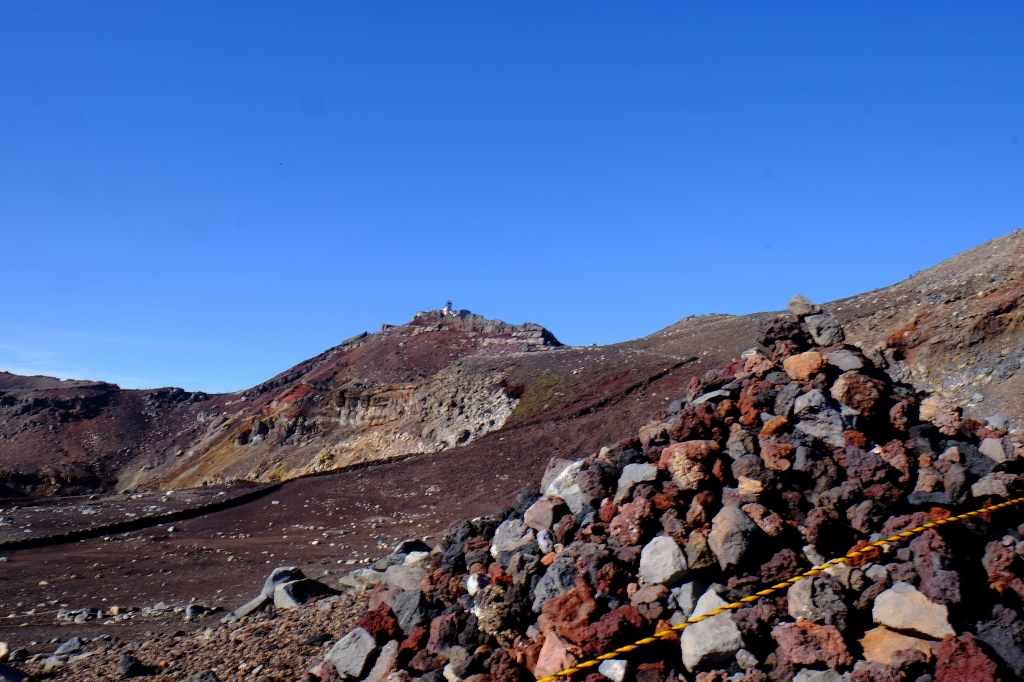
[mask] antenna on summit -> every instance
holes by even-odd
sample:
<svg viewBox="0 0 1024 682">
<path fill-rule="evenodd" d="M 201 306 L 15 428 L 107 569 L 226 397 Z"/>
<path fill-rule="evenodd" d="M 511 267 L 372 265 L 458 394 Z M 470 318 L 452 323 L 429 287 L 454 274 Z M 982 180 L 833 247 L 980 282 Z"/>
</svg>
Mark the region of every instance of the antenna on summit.
<svg viewBox="0 0 1024 682">
<path fill-rule="evenodd" d="M 452 314 L 452 301 L 448 300 L 445 305 L 441 312 L 445 316 Z"/>
</svg>

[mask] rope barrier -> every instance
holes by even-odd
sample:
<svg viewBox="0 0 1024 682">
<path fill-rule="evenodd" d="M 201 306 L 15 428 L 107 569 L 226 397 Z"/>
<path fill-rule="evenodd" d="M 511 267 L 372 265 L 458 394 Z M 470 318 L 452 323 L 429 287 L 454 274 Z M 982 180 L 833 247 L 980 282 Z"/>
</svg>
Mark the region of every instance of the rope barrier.
<svg viewBox="0 0 1024 682">
<path fill-rule="evenodd" d="M 888 544 L 893 544 L 914 536 L 926 530 L 961 521 L 1001 509 L 1024 503 L 1024 496 L 1011 500 L 943 519 L 931 521 L 916 527 L 891 536 L 885 539 L 872 542 L 858 549 L 852 550 L 844 556 L 836 558 L 811 568 L 782 582 L 738 600 L 700 615 L 632 643 L 617 648 L 611 651 L 546 677 L 540 678 L 535 682 L 550 682 L 599 665 L 603 661 L 613 659 L 619 655 L 631 652 L 641 647 L 669 637 L 691 625 L 731 610 L 736 610 L 747 604 L 789 587 L 805 578 L 814 577 L 829 568 L 878 550 Z"/>
</svg>

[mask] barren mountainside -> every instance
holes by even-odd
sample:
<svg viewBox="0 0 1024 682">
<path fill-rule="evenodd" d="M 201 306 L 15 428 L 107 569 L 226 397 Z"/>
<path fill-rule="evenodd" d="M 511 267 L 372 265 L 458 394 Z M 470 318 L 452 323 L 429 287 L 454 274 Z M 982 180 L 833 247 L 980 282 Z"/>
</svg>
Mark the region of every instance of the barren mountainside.
<svg viewBox="0 0 1024 682">
<path fill-rule="evenodd" d="M 693 316 L 644 338 L 601 347 L 566 347 L 540 325 L 511 325 L 459 311 L 421 312 L 408 323 L 357 336 L 246 391 L 216 396 L 176 389 L 122 390 L 113 384 L 0 374 L 0 495 L 32 495 L 202 486 L 239 480 L 279 481 L 367 462 L 469 446 L 466 457 L 509 455 L 577 456 L 636 433 L 653 412 L 681 395 L 691 378 L 737 358 L 758 340 L 758 328 L 778 314 Z M 965 407 L 965 416 L 981 417 L 1004 411 L 1016 425 L 1024 418 L 1022 303 L 1024 292 L 1024 234 L 1014 233 L 987 243 L 892 286 L 822 305 L 842 321 L 848 341 L 859 346 L 894 379 L 942 394 Z"/>
</svg>

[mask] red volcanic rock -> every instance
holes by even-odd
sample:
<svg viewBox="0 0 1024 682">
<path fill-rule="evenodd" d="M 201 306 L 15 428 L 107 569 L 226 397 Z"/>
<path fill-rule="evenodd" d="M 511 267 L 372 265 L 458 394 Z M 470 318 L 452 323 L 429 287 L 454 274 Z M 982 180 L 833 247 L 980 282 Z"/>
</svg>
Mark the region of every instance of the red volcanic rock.
<svg viewBox="0 0 1024 682">
<path fill-rule="evenodd" d="M 965 633 L 958 637 L 947 636 L 939 643 L 936 658 L 935 682 L 995 682 L 997 666 L 981 649 L 976 642 L 974 635 L 970 633 Z"/>
<path fill-rule="evenodd" d="M 929 529 L 910 542 L 909 547 L 914 555 L 914 568 L 920 579 L 919 590 L 932 601 L 939 604 L 959 603 L 961 599 L 959 573 L 947 569 L 952 561 L 952 553 L 940 535 L 933 529 Z"/>
<path fill-rule="evenodd" d="M 693 439 L 705 438 L 710 435 L 714 419 L 714 407 L 704 403 L 699 405 L 685 409 L 669 422 L 669 436 L 673 442 L 681 442 Z"/>
<path fill-rule="evenodd" d="M 358 625 L 373 635 L 378 644 L 381 645 L 394 638 L 400 633 L 400 628 L 391 608 L 386 604 L 382 603 L 375 608 L 368 611 Z"/>
<path fill-rule="evenodd" d="M 915 404 L 912 399 L 903 399 L 891 407 L 889 414 L 889 420 L 893 427 L 902 432 L 906 432 L 911 422 L 911 412 Z"/>
<path fill-rule="evenodd" d="M 637 609 L 629 604 L 618 608 L 602 616 L 599 620 L 588 627 L 585 632 L 583 645 L 587 656 L 595 656 L 603 654 L 613 648 L 642 636 L 646 623 L 643 617 Z"/>
<path fill-rule="evenodd" d="M 885 384 L 880 381 L 855 372 L 847 372 L 839 377 L 832 386 L 831 391 L 832 398 L 866 416 L 870 416 L 883 395 Z"/>
<path fill-rule="evenodd" d="M 649 500 L 641 498 L 627 504 L 622 505 L 619 511 L 610 524 L 610 535 L 623 545 L 638 545 L 645 536 L 645 530 L 653 518 L 653 506 Z"/>
<path fill-rule="evenodd" d="M 851 682 L 901 682 L 903 677 L 898 669 L 886 664 L 873 661 L 859 662 L 850 677 Z"/>
<path fill-rule="evenodd" d="M 769 584 L 773 584 L 797 574 L 800 563 L 795 551 L 789 548 L 785 548 L 776 553 L 771 559 L 760 567 L 759 576 L 762 582 Z"/>
<path fill-rule="evenodd" d="M 868 443 L 868 440 L 865 434 L 859 431 L 853 430 L 847 430 L 843 432 L 844 444 L 848 446 L 852 446 L 863 449 L 867 447 Z"/>
<path fill-rule="evenodd" d="M 654 422 L 642 426 L 639 431 L 639 439 L 644 448 L 648 447 L 667 444 L 669 441 L 668 424 L 661 422 Z"/>
<path fill-rule="evenodd" d="M 758 435 L 758 439 L 766 439 L 780 432 L 788 423 L 787 417 L 783 416 L 776 416 L 765 423 Z"/>
<path fill-rule="evenodd" d="M 875 482 L 880 481 L 887 475 L 887 466 L 882 458 L 877 454 L 852 446 L 848 446 L 843 450 L 837 453 L 836 460 L 846 471 L 849 478 L 867 482 Z"/>
<path fill-rule="evenodd" d="M 516 662 L 506 650 L 499 648 L 489 657 L 485 664 L 492 682 L 524 682 L 528 679 L 527 674 L 522 665 Z"/>
<path fill-rule="evenodd" d="M 524 514 L 523 518 L 526 525 L 538 531 L 550 529 L 570 510 L 563 499 L 557 497 L 545 496 L 533 504 Z"/>
<path fill-rule="evenodd" d="M 879 456 L 891 467 L 900 472 L 899 482 L 906 482 L 910 479 L 911 471 L 911 464 L 910 459 L 907 455 L 904 443 L 898 440 L 892 440 L 880 449 Z"/>
<path fill-rule="evenodd" d="M 549 600 L 544 603 L 538 624 L 542 632 L 548 633 L 552 631 L 564 639 L 577 644 L 581 644 L 585 641 L 584 637 L 591 618 L 597 610 L 597 605 L 593 597 L 593 592 L 589 587 L 581 586 L 572 589 L 560 596 Z"/>
<path fill-rule="evenodd" d="M 781 623 L 772 630 L 772 635 L 789 660 L 800 665 L 813 665 L 822 663 L 833 669 L 853 663 L 853 657 L 849 652 L 839 630 L 833 625 L 819 625 L 803 618 L 794 623 Z"/>
<path fill-rule="evenodd" d="M 438 654 L 434 654 L 424 649 L 416 653 L 409 661 L 408 666 L 411 670 L 423 673 L 442 669 L 447 665 L 448 659 Z"/>
<path fill-rule="evenodd" d="M 806 381 L 823 369 L 827 364 L 825 356 L 814 351 L 810 351 L 787 357 L 784 361 L 783 366 L 790 378 L 799 381 Z"/>
<path fill-rule="evenodd" d="M 679 443 L 675 443 L 665 448 L 662 452 L 659 462 L 663 463 L 667 466 L 669 462 L 677 457 L 684 457 L 692 461 L 698 461 L 702 462 L 707 460 L 718 454 L 720 447 L 717 442 L 710 440 L 694 440 Z"/>
<path fill-rule="evenodd" d="M 737 406 L 741 414 L 740 423 L 748 426 L 760 423 L 760 416 L 762 409 L 768 407 L 768 395 L 772 394 L 770 399 L 773 404 L 775 392 L 772 383 L 765 381 L 751 381 L 742 389 Z"/>
<path fill-rule="evenodd" d="M 430 623 L 429 632 L 429 639 L 425 649 L 433 653 L 442 653 L 456 642 L 459 626 L 458 617 L 454 614 L 438 616 Z"/>
<path fill-rule="evenodd" d="M 787 443 L 780 442 L 774 437 L 760 440 L 760 456 L 766 468 L 776 471 L 788 471 L 792 466 L 795 451 L 795 447 Z"/>
</svg>

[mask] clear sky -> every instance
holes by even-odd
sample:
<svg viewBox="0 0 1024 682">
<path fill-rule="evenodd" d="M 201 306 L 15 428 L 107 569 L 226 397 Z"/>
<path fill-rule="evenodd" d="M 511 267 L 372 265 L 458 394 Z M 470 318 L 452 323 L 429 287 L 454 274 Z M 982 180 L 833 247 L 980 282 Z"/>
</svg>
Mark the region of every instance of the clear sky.
<svg viewBox="0 0 1024 682">
<path fill-rule="evenodd" d="M 794 292 L 822 302 L 882 286 L 1024 224 L 1024 2 L 904 2 L 108 2 L 4 2 L 0 12 L 0 370 L 115 381 L 128 388 L 174 385 L 211 391 L 244 389 L 361 331 L 409 320 L 416 311 L 453 303 L 492 318 L 543 323 L 567 344 L 611 343 L 649 334 L 689 314 L 778 310 Z"/>
</svg>

